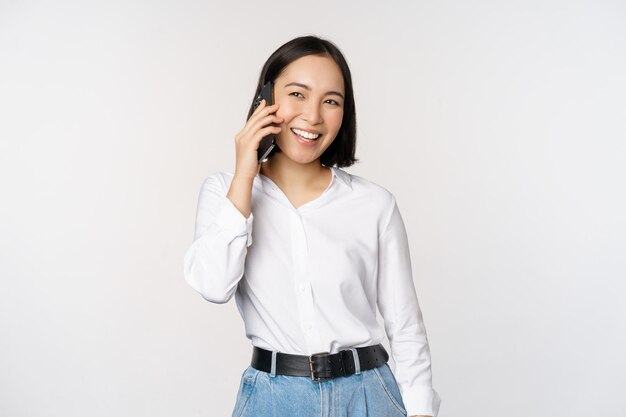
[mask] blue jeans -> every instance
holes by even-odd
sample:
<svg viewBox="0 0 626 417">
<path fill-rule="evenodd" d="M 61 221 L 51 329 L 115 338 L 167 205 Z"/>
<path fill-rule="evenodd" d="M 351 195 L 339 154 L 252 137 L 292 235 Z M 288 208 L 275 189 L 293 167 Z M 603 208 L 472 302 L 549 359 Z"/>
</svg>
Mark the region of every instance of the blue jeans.
<svg viewBox="0 0 626 417">
<path fill-rule="evenodd" d="M 278 375 L 272 376 L 269 372 L 260 371 L 249 366 L 243 372 L 232 417 L 406 417 L 407 415 L 396 380 L 388 364 L 386 363 L 380 367 L 362 371 L 357 374 L 316 382 L 309 377 Z"/>
</svg>

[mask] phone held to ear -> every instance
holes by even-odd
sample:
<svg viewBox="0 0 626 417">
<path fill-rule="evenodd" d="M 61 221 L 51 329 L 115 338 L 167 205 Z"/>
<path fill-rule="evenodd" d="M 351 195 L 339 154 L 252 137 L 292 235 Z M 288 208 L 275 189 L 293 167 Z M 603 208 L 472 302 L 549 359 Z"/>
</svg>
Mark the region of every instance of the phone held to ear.
<svg viewBox="0 0 626 417">
<path fill-rule="evenodd" d="M 263 163 L 270 159 L 271 155 L 270 154 L 276 145 L 276 138 L 274 134 L 269 134 L 260 141 L 257 153 L 259 163 Z M 266 106 L 273 105 L 274 101 L 273 97 L 274 83 L 270 81 L 264 85 L 259 94 L 255 100 L 254 105 L 255 110 L 260 104 L 261 100 L 266 99 Z"/>
</svg>

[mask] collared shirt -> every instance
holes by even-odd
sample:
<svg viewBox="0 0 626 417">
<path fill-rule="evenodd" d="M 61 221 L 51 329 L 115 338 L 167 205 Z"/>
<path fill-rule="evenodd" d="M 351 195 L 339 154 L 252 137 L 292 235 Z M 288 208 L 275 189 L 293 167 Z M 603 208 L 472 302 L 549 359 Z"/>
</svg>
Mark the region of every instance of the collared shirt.
<svg viewBox="0 0 626 417">
<path fill-rule="evenodd" d="M 384 187 L 332 166 L 331 182 L 320 196 L 296 208 L 272 180 L 258 172 L 253 180 L 251 213 L 247 219 L 226 196 L 234 174 L 222 171 L 211 174 L 203 181 L 198 200 L 194 240 L 184 257 L 184 275 L 187 283 L 209 302 L 221 304 L 235 296 L 236 305 L 244 321 L 246 335 L 254 346 L 290 354 L 309 355 L 319 352 L 335 352 L 352 347 L 363 347 L 383 342 L 386 333 L 395 365 L 394 375 L 399 385 L 408 415 L 437 415 L 441 399 L 432 386 L 431 360 L 426 331 L 413 282 L 409 247 L 405 227 L 394 195 Z M 375 317 L 377 306 L 384 320 L 384 330 Z"/>
</svg>

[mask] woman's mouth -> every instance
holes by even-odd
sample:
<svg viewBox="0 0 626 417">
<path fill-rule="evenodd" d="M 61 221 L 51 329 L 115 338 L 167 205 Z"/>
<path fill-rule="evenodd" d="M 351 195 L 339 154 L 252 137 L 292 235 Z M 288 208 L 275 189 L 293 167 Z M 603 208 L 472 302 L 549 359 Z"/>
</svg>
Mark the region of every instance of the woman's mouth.
<svg viewBox="0 0 626 417">
<path fill-rule="evenodd" d="M 302 131 L 298 129 L 290 128 L 291 131 L 300 144 L 310 146 L 314 144 L 322 135 L 323 134 L 319 134 L 315 135 L 305 132 Z"/>
</svg>

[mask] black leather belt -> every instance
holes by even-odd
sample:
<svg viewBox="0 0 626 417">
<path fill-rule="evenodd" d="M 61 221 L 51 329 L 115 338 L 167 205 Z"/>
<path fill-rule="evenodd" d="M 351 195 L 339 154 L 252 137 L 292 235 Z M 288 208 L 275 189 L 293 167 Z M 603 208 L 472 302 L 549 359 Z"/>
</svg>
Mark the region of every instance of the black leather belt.
<svg viewBox="0 0 626 417">
<path fill-rule="evenodd" d="M 294 376 L 310 376 L 312 380 L 318 382 L 344 376 L 355 374 L 357 365 L 352 350 L 346 349 L 333 354 L 322 352 L 311 355 L 298 355 L 276 352 L 275 374 Z M 357 352 L 360 371 L 372 369 L 387 363 L 389 356 L 382 344 L 355 348 Z M 270 373 L 272 369 L 272 351 L 254 346 L 251 365 L 255 369 Z"/>
</svg>

